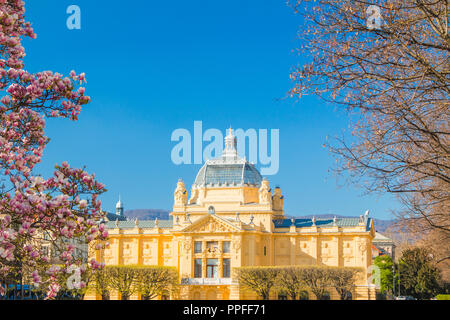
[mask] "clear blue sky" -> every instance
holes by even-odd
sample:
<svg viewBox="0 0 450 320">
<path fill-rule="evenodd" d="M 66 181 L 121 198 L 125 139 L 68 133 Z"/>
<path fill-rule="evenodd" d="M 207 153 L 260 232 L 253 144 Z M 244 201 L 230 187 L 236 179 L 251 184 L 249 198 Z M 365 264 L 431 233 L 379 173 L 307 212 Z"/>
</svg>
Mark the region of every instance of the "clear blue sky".
<svg viewBox="0 0 450 320">
<path fill-rule="evenodd" d="M 36 40 L 25 40 L 27 70 L 34 72 L 50 70 L 67 74 L 73 69 L 87 74 L 86 92 L 94 101 L 82 110 L 78 123 L 59 119 L 47 121 L 47 134 L 51 139 L 38 170 L 46 177 L 52 172 L 54 164 L 67 160 L 73 167 L 86 165 L 109 190 L 102 198 L 104 210 L 113 211 L 120 192 L 126 209 L 151 208 L 171 209 L 177 179 L 182 177 L 190 188 L 200 165 L 174 165 L 169 157 L 176 142 L 169 141 L 172 131 L 180 127 L 192 131 L 194 120 L 202 120 L 204 129 L 217 128 L 224 131 L 230 124 L 235 128 L 280 129 L 280 169 L 278 174 L 268 177 L 272 186 L 280 185 L 285 196 L 285 208 L 288 215 L 325 214 L 359 215 L 369 208 L 373 217 L 390 218 L 390 210 L 399 205 L 389 196 L 362 196 L 363 190 L 351 186 L 339 187 L 335 177 L 329 171 L 334 159 L 322 146 L 327 135 L 333 136 L 348 128 L 346 115 L 312 97 L 298 102 L 284 98 L 291 85 L 289 74 L 292 65 L 303 58 L 292 55 L 292 51 L 298 44 L 296 36 L 301 21 L 282 0 L 170 1 L 52 0 L 26 1 L 27 19 L 31 21 L 38 36 Z M 66 26 L 66 8 L 74 3 L 81 8 L 81 30 L 68 30 Z"/>
</svg>

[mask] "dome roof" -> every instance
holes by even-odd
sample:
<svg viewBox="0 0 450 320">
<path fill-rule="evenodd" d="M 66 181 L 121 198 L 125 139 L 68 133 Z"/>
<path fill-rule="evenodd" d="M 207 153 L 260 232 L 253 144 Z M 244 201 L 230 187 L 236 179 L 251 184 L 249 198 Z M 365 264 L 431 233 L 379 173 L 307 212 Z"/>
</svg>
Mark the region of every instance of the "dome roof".
<svg viewBox="0 0 450 320">
<path fill-rule="evenodd" d="M 254 165 L 247 162 L 241 163 L 215 163 L 207 161 L 203 167 L 199 171 L 194 183 L 194 187 L 200 187 L 205 186 L 209 187 L 220 186 L 240 186 L 249 185 L 258 187 L 261 185 L 262 177 Z"/>
<path fill-rule="evenodd" d="M 199 171 L 196 177 L 193 187 L 217 187 L 250 186 L 258 187 L 261 185 L 262 177 L 254 165 L 245 160 L 238 157 L 236 147 L 237 142 L 236 138 L 232 133 L 230 128 L 229 133 L 225 138 L 225 149 L 222 154 L 221 158 L 211 160 L 207 160 L 203 166 Z"/>
</svg>

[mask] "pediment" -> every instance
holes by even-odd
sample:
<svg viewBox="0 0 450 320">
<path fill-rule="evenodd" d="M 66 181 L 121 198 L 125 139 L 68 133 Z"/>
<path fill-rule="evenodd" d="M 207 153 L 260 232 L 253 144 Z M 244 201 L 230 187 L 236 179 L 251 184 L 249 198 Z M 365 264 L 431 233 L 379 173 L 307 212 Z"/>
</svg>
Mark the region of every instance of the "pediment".
<svg viewBox="0 0 450 320">
<path fill-rule="evenodd" d="M 230 222 L 213 214 L 209 214 L 199 219 L 190 225 L 181 230 L 181 232 L 191 232 L 208 233 L 215 232 L 213 233 L 224 232 L 232 232 L 241 231 L 241 229 Z"/>
</svg>

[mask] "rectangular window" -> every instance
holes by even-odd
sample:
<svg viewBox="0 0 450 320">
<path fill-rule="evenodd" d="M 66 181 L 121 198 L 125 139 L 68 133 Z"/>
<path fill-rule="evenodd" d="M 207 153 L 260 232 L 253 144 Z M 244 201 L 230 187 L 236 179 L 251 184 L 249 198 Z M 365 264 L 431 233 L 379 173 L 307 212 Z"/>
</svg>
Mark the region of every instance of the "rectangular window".
<svg viewBox="0 0 450 320">
<path fill-rule="evenodd" d="M 207 271 L 206 269 L 207 274 L 206 277 L 209 278 L 218 278 L 218 259 L 207 259 Z"/>
<path fill-rule="evenodd" d="M 208 241 L 207 244 L 207 251 L 210 252 L 215 252 L 218 248 L 218 242 L 216 241 Z"/>
<path fill-rule="evenodd" d="M 200 241 L 195 241 L 194 244 L 194 253 L 201 253 L 202 251 L 202 242 Z"/>
<path fill-rule="evenodd" d="M 222 267 L 223 273 L 223 278 L 229 278 L 230 276 L 231 271 L 230 266 L 230 260 L 229 258 L 225 258 L 224 260 L 223 258 L 223 269 Z"/>
<path fill-rule="evenodd" d="M 194 278 L 202 278 L 202 259 L 194 259 Z"/>
<path fill-rule="evenodd" d="M 222 247 L 223 247 L 222 249 L 223 253 L 230 253 L 230 241 L 224 241 Z"/>
<path fill-rule="evenodd" d="M 264 246 L 264 256 L 266 256 L 266 246 Z"/>
</svg>

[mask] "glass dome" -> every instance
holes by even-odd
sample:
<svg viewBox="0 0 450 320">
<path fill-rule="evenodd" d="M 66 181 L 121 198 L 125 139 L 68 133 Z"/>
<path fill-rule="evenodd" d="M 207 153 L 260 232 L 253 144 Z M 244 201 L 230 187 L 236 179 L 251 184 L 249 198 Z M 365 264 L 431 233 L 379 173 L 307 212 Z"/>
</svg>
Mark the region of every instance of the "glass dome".
<svg viewBox="0 0 450 320">
<path fill-rule="evenodd" d="M 260 187 L 262 179 L 262 176 L 252 163 L 241 161 L 244 163 L 206 163 L 199 171 L 194 183 L 195 187 L 200 187 L 205 186 L 209 187 L 216 186 L 242 186 L 247 185 Z"/>
<path fill-rule="evenodd" d="M 232 133 L 231 127 L 228 134 L 225 138 L 225 148 L 220 158 L 211 160 L 207 160 L 203 167 L 199 171 L 195 180 L 193 187 L 215 187 L 252 186 L 259 187 L 261 184 L 262 178 L 259 172 L 253 164 L 239 157 L 237 153 L 237 139 Z"/>
</svg>

